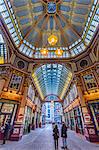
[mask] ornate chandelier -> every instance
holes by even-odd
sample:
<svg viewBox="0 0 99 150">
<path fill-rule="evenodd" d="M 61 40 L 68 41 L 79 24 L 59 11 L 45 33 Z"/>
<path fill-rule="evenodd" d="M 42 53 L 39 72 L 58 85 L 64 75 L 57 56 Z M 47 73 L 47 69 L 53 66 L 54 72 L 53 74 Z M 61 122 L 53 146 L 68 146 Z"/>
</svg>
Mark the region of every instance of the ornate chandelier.
<svg viewBox="0 0 99 150">
<path fill-rule="evenodd" d="M 62 56 L 63 52 L 63 50 L 59 48 L 57 48 L 57 51 L 56 49 L 55 53 L 57 56 Z"/>
<path fill-rule="evenodd" d="M 58 40 L 57 36 L 56 36 L 53 34 L 49 36 L 48 39 L 48 43 L 53 46 L 56 44 Z"/>
<path fill-rule="evenodd" d="M 42 55 L 47 56 L 48 54 L 48 50 L 46 48 L 42 48 L 40 51 Z"/>
<path fill-rule="evenodd" d="M 56 35 L 52 34 L 48 37 L 48 43 L 53 47 L 58 41 L 58 37 Z M 49 52 L 47 48 L 47 46 L 44 46 L 40 51 L 41 54 L 45 56 L 47 56 Z M 58 57 L 62 56 L 63 52 L 64 51 L 60 48 L 56 48 L 55 53 Z"/>
</svg>

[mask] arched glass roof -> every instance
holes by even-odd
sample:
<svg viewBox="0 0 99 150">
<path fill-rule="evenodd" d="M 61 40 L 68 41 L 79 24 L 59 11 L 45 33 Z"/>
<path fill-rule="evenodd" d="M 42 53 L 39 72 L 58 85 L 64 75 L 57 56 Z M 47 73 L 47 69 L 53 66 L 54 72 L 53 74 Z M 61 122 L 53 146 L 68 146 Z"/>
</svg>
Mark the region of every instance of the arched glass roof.
<svg viewBox="0 0 99 150">
<path fill-rule="evenodd" d="M 47 65 L 43 65 L 40 67 L 34 72 L 33 72 L 32 76 L 34 80 L 36 86 L 40 94 L 42 99 L 43 99 L 48 95 L 52 95 L 50 94 L 56 95 L 61 99 L 62 99 L 70 82 L 72 78 L 72 74 L 70 70 L 65 66 L 60 64 L 45 64 Z"/>
<path fill-rule="evenodd" d="M 56 0 L 56 2 L 50 2 L 52 1 L 47 2 L 46 0 L 12 0 L 14 1 L 8 0 L 0 0 L 0 11 L 3 18 L 8 28 L 13 40 L 15 43 L 20 52 L 31 58 L 54 58 L 59 57 L 55 55 L 55 50 L 59 47 L 63 50 L 63 54 L 60 58 L 68 58 L 73 57 L 83 52 L 90 43 L 98 25 L 99 16 L 98 1 L 99 0 Z M 49 46 L 47 41 L 48 37 L 51 33 L 54 33 L 58 38 L 58 44 L 53 47 Z M 49 51 L 48 56 L 43 56 L 40 52 L 41 48 L 46 45 Z"/>
</svg>

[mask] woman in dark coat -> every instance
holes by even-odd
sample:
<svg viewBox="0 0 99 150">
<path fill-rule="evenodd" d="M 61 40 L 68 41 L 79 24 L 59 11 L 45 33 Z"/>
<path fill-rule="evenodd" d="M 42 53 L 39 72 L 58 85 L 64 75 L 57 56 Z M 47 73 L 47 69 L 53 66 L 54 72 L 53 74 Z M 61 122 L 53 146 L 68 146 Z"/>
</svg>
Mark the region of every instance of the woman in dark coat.
<svg viewBox="0 0 99 150">
<path fill-rule="evenodd" d="M 63 143 L 63 147 L 61 148 L 65 148 L 63 149 L 67 148 L 67 140 L 66 142 L 67 136 L 67 128 L 64 122 L 61 129 L 61 135 Z"/>
<path fill-rule="evenodd" d="M 57 125 L 56 124 L 53 130 L 53 133 L 55 146 L 55 150 L 58 149 L 58 144 L 59 132 Z"/>
</svg>

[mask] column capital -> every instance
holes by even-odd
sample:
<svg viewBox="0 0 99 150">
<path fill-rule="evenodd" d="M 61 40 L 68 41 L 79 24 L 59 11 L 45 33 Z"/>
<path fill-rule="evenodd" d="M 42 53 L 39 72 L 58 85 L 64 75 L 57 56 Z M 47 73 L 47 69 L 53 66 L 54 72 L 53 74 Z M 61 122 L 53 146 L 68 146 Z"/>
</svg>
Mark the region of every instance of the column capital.
<svg viewBox="0 0 99 150">
<path fill-rule="evenodd" d="M 9 76 L 10 72 L 10 71 L 9 67 L 2 66 L 1 68 L 0 66 L 0 81 L 2 79 L 7 80 Z"/>
<path fill-rule="evenodd" d="M 80 75 L 75 75 L 74 79 L 74 83 L 78 86 L 81 86 L 82 84 Z"/>
<path fill-rule="evenodd" d="M 28 86 L 32 83 L 31 82 L 29 77 L 26 77 L 24 83 L 24 87 L 30 87 Z"/>
</svg>

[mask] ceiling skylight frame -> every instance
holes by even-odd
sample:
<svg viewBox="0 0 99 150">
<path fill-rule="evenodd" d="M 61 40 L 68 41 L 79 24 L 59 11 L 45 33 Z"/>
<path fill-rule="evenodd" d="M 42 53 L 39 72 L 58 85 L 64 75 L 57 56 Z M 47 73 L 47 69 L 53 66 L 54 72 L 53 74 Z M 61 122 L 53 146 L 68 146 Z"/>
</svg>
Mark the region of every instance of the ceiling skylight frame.
<svg viewBox="0 0 99 150">
<path fill-rule="evenodd" d="M 0 3 L 0 9 L 2 17 L 3 17 L 5 22 L 14 41 L 17 47 L 19 47 L 19 51 L 29 57 L 40 58 L 46 58 L 46 57 L 41 55 L 40 52 L 40 47 L 39 50 L 39 54 L 35 53 L 34 52 L 37 48 L 28 43 L 28 45 L 27 46 L 27 42 L 23 45 L 27 47 L 27 49 L 26 53 L 22 50 L 21 45 L 19 46 L 20 41 L 23 40 L 22 35 L 20 30 L 15 16 L 11 5 L 10 0 L 1 0 Z M 71 54 L 67 52 L 69 51 L 65 49 L 67 48 L 61 47 L 64 51 L 62 56 L 59 58 L 66 58 L 73 57 L 79 54 L 84 51 L 85 51 L 86 48 L 90 43 L 98 25 L 98 20 L 97 18 L 99 17 L 98 10 L 98 0 L 94 0 L 94 2 L 90 12 L 88 18 L 85 28 L 82 35 L 82 39 L 79 39 L 77 43 L 77 41 L 73 43 L 70 47 Z M 58 56 L 57 56 L 50 50 L 49 54 L 48 54 L 47 58 L 58 58 Z M 80 48 L 78 51 L 77 48 L 78 46 L 80 46 Z M 93 31 L 92 32 L 90 36 L 89 31 Z M 82 44 L 84 44 L 84 48 L 81 47 Z M 54 52 L 55 51 L 55 47 L 53 47 Z M 74 50 L 76 47 L 76 53 Z M 12 30 L 14 31 L 12 34 Z M 34 53 L 34 55 L 33 57 L 33 53 Z"/>
</svg>

